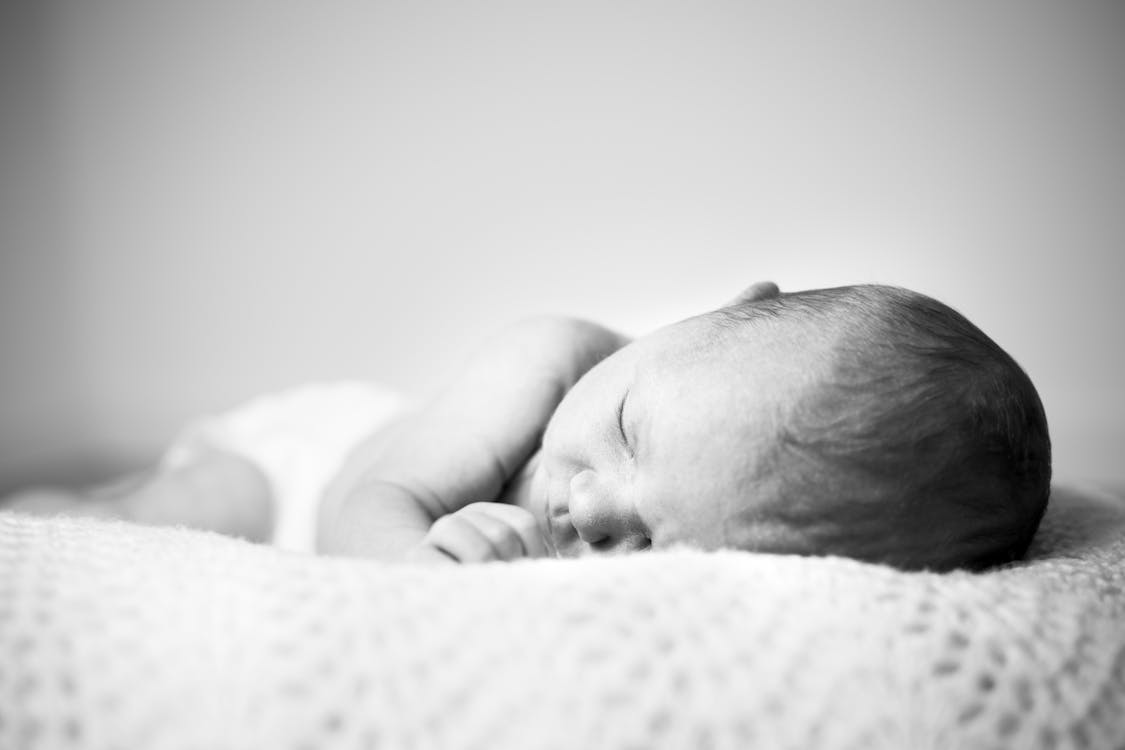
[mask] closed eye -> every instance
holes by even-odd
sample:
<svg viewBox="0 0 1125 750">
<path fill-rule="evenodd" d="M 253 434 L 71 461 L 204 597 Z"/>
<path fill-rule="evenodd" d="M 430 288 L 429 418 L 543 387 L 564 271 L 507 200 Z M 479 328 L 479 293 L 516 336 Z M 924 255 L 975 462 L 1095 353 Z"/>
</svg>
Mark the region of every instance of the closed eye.
<svg viewBox="0 0 1125 750">
<path fill-rule="evenodd" d="M 631 454 L 634 453 L 624 427 L 624 411 L 626 402 L 629 394 L 629 390 L 626 390 L 619 405 L 618 414 L 618 425 L 621 437 L 624 444 Z"/>
</svg>

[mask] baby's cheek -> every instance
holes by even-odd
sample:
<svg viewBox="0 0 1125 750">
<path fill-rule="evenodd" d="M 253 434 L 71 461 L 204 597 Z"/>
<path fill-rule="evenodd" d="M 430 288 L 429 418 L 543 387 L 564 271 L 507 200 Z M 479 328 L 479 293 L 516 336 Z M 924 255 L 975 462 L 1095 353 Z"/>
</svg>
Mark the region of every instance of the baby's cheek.
<svg viewBox="0 0 1125 750">
<path fill-rule="evenodd" d="M 597 541 L 594 537 L 601 538 L 612 522 L 612 503 L 608 501 L 605 489 L 597 474 L 591 470 L 587 469 L 574 474 L 569 483 L 569 500 L 568 504 L 571 522 L 585 541 Z"/>
<path fill-rule="evenodd" d="M 699 532 L 699 536 L 717 540 L 712 546 L 717 547 L 772 554 L 792 554 L 805 555 L 828 554 L 833 546 L 839 546 L 841 534 L 836 531 L 828 532 L 824 521 L 815 521 L 807 517 L 797 520 L 761 513 L 747 513 L 732 519 L 717 521 Z"/>
<path fill-rule="evenodd" d="M 553 420 L 544 435 L 539 454 L 539 459 L 543 469 L 550 474 L 556 476 L 573 474 L 585 466 L 579 442 L 566 428 L 566 424 Z"/>
</svg>

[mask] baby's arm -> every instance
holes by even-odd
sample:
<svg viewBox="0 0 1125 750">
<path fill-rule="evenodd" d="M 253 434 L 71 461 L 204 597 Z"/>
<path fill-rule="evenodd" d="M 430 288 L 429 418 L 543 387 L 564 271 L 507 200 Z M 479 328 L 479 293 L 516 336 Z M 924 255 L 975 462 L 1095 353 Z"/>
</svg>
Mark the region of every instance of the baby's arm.
<svg viewBox="0 0 1125 750">
<path fill-rule="evenodd" d="M 322 552 L 395 560 L 432 552 L 424 542 L 429 534 L 462 540 L 468 558 L 489 557 L 489 540 L 496 556 L 532 554 L 541 541 L 527 511 L 513 506 L 495 507 L 505 485 L 534 454 L 547 423 L 563 396 L 586 371 L 628 342 L 628 338 L 590 322 L 546 316 L 515 325 L 481 349 L 447 390 L 420 411 L 406 416 L 369 439 L 355 451 L 327 493 L 321 509 L 318 546 Z"/>
</svg>

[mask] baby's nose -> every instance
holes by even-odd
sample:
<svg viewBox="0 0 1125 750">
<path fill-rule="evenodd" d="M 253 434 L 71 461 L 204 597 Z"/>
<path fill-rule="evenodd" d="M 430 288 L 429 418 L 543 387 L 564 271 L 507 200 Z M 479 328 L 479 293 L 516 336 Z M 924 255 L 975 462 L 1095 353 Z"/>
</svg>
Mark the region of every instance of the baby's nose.
<svg viewBox="0 0 1125 750">
<path fill-rule="evenodd" d="M 649 543 L 646 532 L 633 504 L 622 497 L 609 482 L 605 481 L 592 470 L 583 470 L 571 479 L 569 505 L 570 519 L 582 540 L 600 551 L 626 551 L 647 547 Z"/>
</svg>

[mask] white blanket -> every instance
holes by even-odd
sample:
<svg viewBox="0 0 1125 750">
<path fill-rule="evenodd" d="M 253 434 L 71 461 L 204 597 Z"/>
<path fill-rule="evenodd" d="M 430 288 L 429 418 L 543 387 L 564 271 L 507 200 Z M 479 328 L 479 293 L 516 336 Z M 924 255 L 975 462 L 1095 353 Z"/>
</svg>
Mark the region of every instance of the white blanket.
<svg viewBox="0 0 1125 750">
<path fill-rule="evenodd" d="M 987 574 L 908 574 L 840 559 L 680 552 L 583 561 L 543 560 L 458 568 L 427 569 L 311 557 L 198 532 L 91 520 L 39 519 L 0 513 L 0 748 L 549 748 L 1125 748 L 1125 502 L 1091 493 L 1056 491 L 1030 561 Z"/>
</svg>

